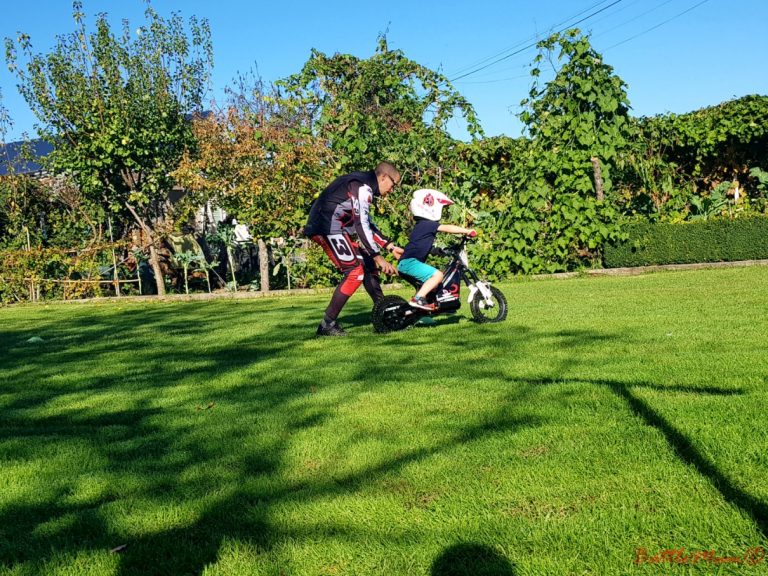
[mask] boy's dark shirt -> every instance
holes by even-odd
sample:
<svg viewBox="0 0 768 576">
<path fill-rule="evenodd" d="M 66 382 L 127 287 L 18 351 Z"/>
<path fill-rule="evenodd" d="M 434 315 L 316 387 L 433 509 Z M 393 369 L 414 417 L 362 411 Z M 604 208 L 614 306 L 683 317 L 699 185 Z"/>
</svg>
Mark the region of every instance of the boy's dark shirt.
<svg viewBox="0 0 768 576">
<path fill-rule="evenodd" d="M 433 245 L 440 223 L 422 218 L 416 218 L 416 223 L 413 230 L 410 235 L 409 240 L 400 259 L 414 258 L 424 263 Z"/>
</svg>

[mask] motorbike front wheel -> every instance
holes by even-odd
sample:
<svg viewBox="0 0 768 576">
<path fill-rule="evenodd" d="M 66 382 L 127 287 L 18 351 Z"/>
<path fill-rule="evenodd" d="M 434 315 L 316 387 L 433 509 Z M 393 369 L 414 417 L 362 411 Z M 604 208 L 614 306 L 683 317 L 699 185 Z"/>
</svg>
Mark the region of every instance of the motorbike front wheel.
<svg viewBox="0 0 768 576">
<path fill-rule="evenodd" d="M 475 322 L 482 323 L 491 323 L 500 322 L 506 319 L 508 310 L 507 302 L 503 293 L 495 287 L 488 285 L 491 295 L 490 302 L 487 302 L 479 290 L 475 292 L 470 303 L 470 311 Z"/>
</svg>

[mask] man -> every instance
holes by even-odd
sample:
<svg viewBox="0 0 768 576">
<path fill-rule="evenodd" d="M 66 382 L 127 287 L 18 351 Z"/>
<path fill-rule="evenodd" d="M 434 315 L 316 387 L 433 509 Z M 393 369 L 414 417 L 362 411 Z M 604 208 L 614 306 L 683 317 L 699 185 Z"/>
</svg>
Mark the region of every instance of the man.
<svg viewBox="0 0 768 576">
<path fill-rule="evenodd" d="M 317 336 L 347 336 L 337 321 L 340 312 L 352 294 L 363 284 L 374 303 L 384 297 L 380 284 L 379 269 L 390 276 L 396 274 L 395 268 L 380 254 L 383 248 L 399 258 L 403 251 L 382 234 L 371 221 L 370 212 L 375 197 L 388 195 L 400 181 L 400 173 L 389 162 L 381 162 L 373 172 L 355 172 L 336 178 L 319 196 L 313 203 L 304 233 L 321 246 L 333 263 L 345 276 L 335 290 L 317 331 Z"/>
</svg>

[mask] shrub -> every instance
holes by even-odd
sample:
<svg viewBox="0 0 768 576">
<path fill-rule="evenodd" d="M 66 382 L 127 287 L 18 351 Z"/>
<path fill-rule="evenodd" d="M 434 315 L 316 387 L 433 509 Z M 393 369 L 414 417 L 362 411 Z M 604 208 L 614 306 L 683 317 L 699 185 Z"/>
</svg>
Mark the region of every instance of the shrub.
<svg viewBox="0 0 768 576">
<path fill-rule="evenodd" d="M 768 219 L 764 216 L 752 216 L 731 220 L 726 219 L 699 221 L 675 224 L 667 223 L 634 223 L 627 226 L 628 240 L 607 245 L 604 252 L 604 264 L 606 268 L 685 263 L 750 260 L 768 258 Z"/>
</svg>

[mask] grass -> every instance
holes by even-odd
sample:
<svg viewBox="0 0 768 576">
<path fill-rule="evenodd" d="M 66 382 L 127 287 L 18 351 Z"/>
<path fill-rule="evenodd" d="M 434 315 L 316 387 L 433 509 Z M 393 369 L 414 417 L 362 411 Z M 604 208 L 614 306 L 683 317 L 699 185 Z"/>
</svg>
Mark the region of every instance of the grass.
<svg viewBox="0 0 768 576">
<path fill-rule="evenodd" d="M 701 551 L 735 559 L 768 544 L 768 325 L 768 267 L 649 274 L 636 277 L 522 281 L 501 285 L 511 305 L 508 321 L 494 326 L 469 323 L 466 309 L 432 327 L 379 336 L 370 330 L 368 297 L 356 294 L 341 318 L 351 337 L 318 340 L 312 336 L 329 295 L 274 299 L 41 305 L 0 308 L 0 575 L 246 575 L 526 575 L 765 574 L 768 560 L 753 565 L 705 558 L 692 562 L 636 563 L 639 548 L 651 556 L 684 548 L 678 558 Z"/>
</svg>

